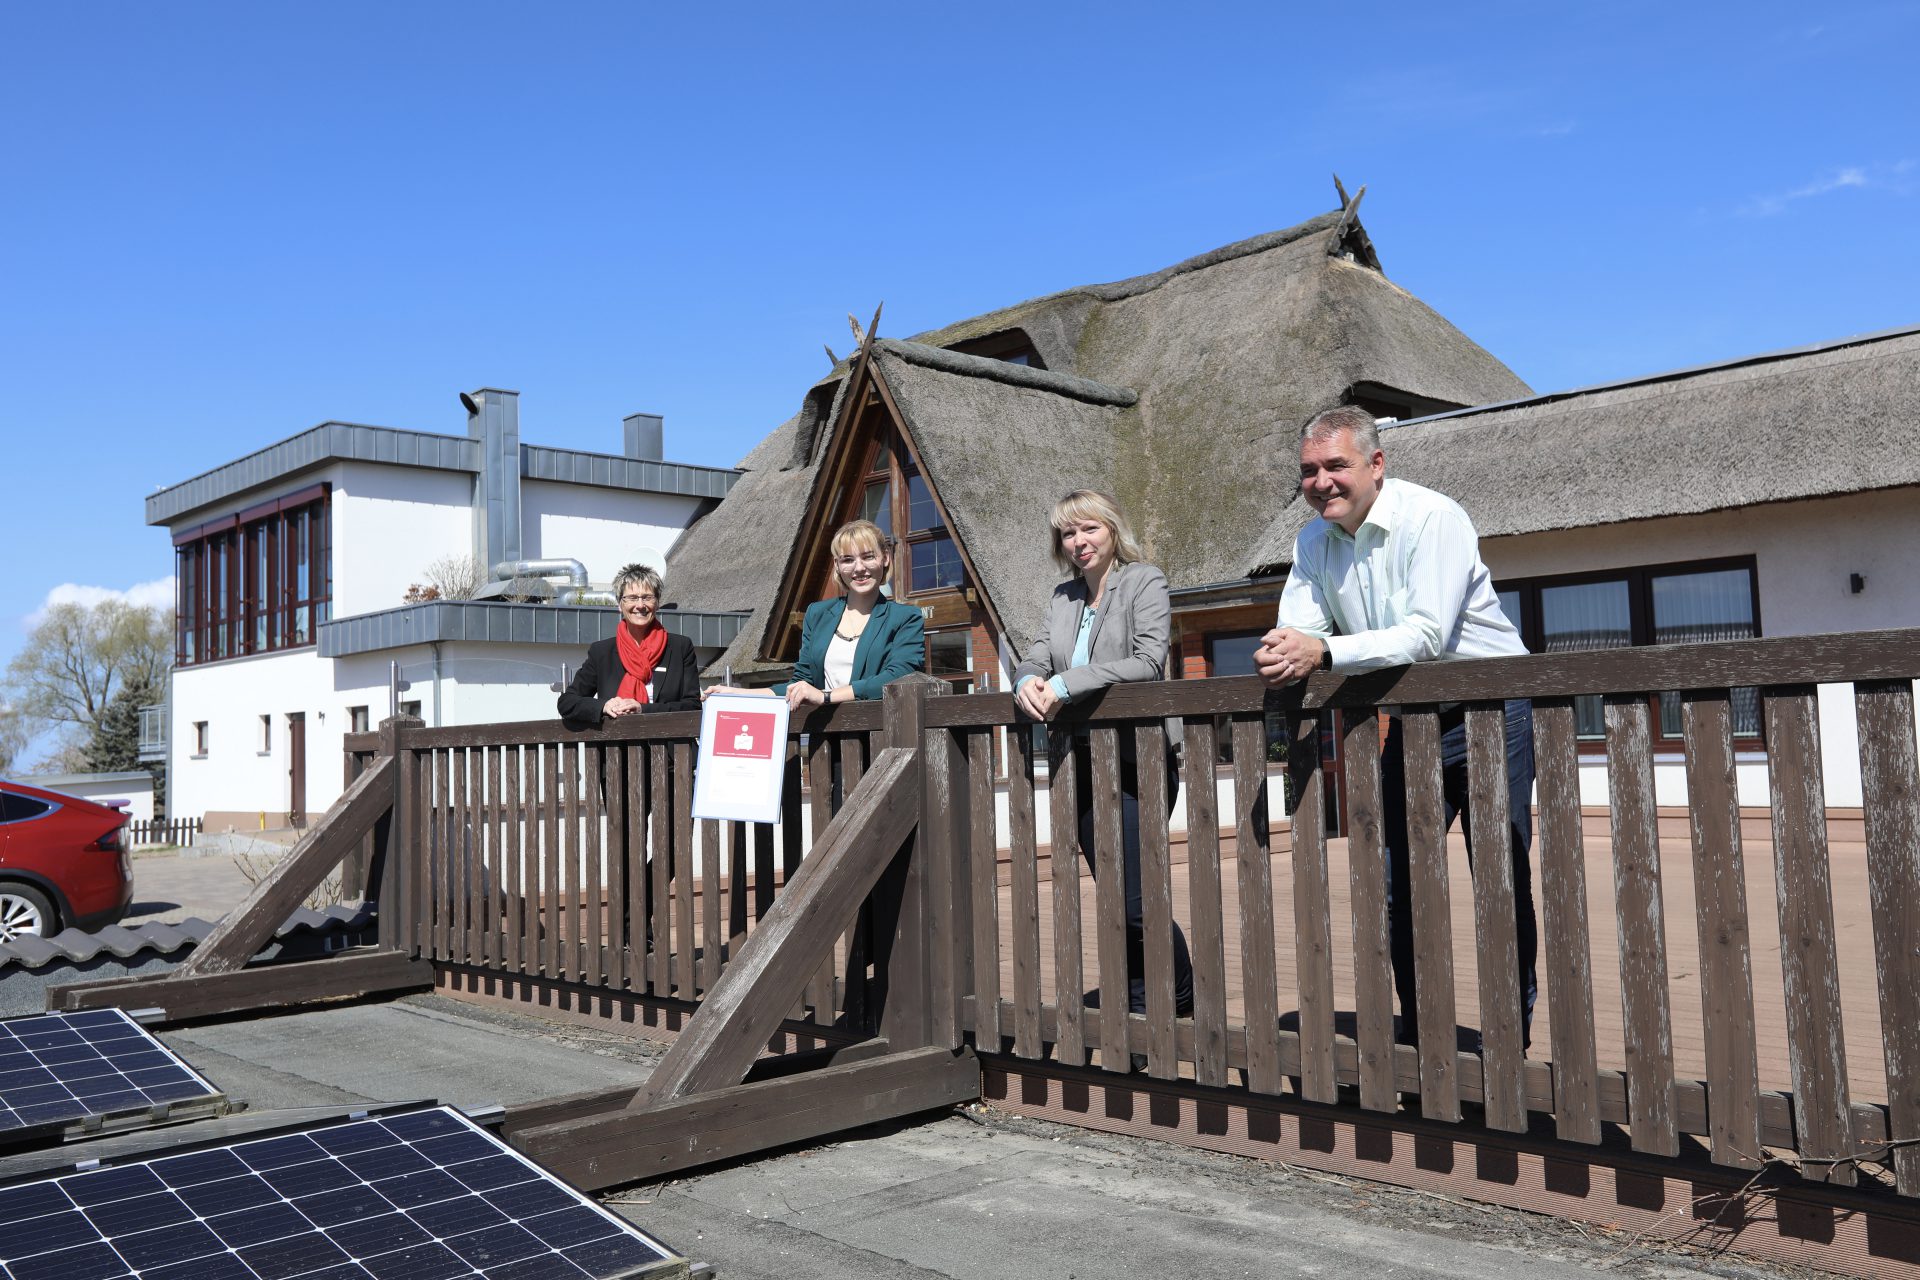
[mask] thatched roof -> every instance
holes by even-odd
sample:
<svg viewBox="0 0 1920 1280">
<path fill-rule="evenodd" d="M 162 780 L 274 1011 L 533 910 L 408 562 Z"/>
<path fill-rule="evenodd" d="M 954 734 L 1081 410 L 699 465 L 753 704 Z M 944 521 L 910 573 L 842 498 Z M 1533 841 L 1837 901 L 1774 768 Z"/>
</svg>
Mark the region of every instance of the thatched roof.
<svg viewBox="0 0 1920 1280">
<path fill-rule="evenodd" d="M 1482 537 L 1511 536 L 1920 484 L 1920 326 L 1589 388 L 1473 408 L 1400 423 L 1382 433 L 1388 473 L 1440 490 L 1462 503 Z M 1249 570 L 1272 568 L 1289 561 L 1296 533 L 1315 515 L 1298 500 L 1276 518 L 1255 545 Z M 1836 446 L 1849 463 L 1835 466 Z"/>
<path fill-rule="evenodd" d="M 1306 416 L 1342 400 L 1356 382 L 1380 383 L 1428 398 L 1470 405 L 1527 394 L 1521 380 L 1428 307 L 1386 279 L 1351 205 L 1291 228 L 1232 244 L 1148 275 L 1051 294 L 898 342 L 877 341 L 873 354 L 996 611 L 1016 640 L 1037 621 L 1059 572 L 1045 552 L 1045 517 L 1060 493 L 1080 485 L 1111 489 L 1128 509 L 1150 551 L 1177 588 L 1239 577 L 1246 573 L 1248 547 L 1298 490 L 1294 432 Z M 669 557 L 668 596 L 689 610 L 767 609 L 791 550 L 836 415 L 829 402 L 847 374 L 845 364 L 806 394 L 803 410 L 755 449 L 729 498 L 687 532 Z M 1024 332 L 1048 367 L 1043 371 L 941 349 L 1015 329 Z M 727 659 L 740 672 L 761 640 L 764 616 L 745 628 Z"/>
</svg>

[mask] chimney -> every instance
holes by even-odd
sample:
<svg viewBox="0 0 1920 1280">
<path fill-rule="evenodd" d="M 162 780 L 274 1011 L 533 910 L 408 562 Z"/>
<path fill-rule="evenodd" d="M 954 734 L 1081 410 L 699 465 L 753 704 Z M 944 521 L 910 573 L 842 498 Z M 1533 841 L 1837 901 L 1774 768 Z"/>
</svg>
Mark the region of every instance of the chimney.
<svg viewBox="0 0 1920 1280">
<path fill-rule="evenodd" d="M 521 463 L 518 392 L 485 388 L 461 396 L 462 405 L 468 410 L 468 436 L 481 442 L 481 468 L 475 483 L 473 514 L 473 553 L 484 566 L 522 559 L 521 514 Z"/>
<path fill-rule="evenodd" d="M 624 417 L 624 456 L 643 461 L 664 462 L 664 430 L 663 417 L 657 414 L 637 413 Z"/>
</svg>

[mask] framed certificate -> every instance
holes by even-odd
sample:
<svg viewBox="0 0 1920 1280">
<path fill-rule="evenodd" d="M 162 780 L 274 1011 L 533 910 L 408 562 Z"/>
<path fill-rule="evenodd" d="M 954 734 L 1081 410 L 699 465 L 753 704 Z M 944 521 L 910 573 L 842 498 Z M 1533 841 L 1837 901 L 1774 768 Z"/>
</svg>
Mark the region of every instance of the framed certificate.
<svg viewBox="0 0 1920 1280">
<path fill-rule="evenodd" d="M 779 822 L 790 708 L 782 697 L 712 693 L 703 704 L 691 817 L 734 821 Z"/>
</svg>

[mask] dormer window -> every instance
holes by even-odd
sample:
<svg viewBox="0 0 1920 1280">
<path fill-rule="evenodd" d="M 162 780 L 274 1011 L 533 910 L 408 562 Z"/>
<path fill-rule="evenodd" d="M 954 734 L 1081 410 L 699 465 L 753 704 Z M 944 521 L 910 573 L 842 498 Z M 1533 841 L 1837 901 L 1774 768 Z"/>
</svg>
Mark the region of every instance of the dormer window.
<svg viewBox="0 0 1920 1280">
<path fill-rule="evenodd" d="M 1343 403 L 1358 406 L 1373 414 L 1376 419 L 1406 420 L 1447 412 L 1465 407 L 1458 403 L 1427 396 L 1374 382 L 1362 381 L 1351 385 L 1343 397 Z"/>
<path fill-rule="evenodd" d="M 1047 366 L 1024 330 L 1015 328 L 1001 331 L 981 337 L 951 344 L 947 349 L 965 354 L 975 355 L 1044 370 Z"/>
</svg>

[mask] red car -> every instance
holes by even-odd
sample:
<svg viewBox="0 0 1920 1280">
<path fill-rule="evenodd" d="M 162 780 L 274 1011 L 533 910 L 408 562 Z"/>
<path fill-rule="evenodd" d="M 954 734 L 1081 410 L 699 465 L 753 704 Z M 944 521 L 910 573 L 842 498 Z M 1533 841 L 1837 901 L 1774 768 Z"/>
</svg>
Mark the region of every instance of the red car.
<svg viewBox="0 0 1920 1280">
<path fill-rule="evenodd" d="M 83 799 L 14 782 L 0 781 L 0 943 L 25 935 L 49 937 L 70 926 L 85 929 L 115 922 L 124 915 L 132 899 L 132 876 L 122 831 L 128 819 L 124 812 Z"/>
</svg>

